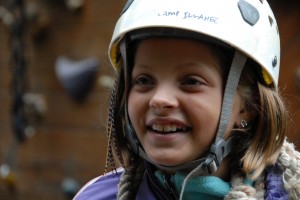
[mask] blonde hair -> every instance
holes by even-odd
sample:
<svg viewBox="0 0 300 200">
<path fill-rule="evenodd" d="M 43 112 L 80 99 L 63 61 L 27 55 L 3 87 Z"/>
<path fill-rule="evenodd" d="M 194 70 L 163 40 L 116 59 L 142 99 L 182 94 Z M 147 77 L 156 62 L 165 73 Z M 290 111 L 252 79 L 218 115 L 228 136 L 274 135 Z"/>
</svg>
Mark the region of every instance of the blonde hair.
<svg viewBox="0 0 300 200">
<path fill-rule="evenodd" d="M 263 172 L 266 167 L 275 163 L 278 157 L 285 138 L 286 127 L 288 115 L 283 99 L 278 91 L 274 87 L 270 87 L 261 82 L 261 76 L 259 72 L 260 68 L 254 62 L 250 61 L 246 65 L 241 77 L 238 90 L 245 102 L 246 111 L 250 114 L 251 121 L 247 123 L 250 127 L 243 132 L 238 131 L 234 132 L 235 142 L 232 150 L 231 159 L 235 164 L 240 163 L 241 170 L 252 179 L 256 178 Z"/>
</svg>

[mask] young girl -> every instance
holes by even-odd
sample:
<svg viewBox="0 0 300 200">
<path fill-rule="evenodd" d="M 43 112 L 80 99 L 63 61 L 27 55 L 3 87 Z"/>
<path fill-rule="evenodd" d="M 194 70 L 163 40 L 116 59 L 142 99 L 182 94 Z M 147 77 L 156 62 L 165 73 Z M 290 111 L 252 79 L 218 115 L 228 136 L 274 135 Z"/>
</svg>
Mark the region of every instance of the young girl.
<svg viewBox="0 0 300 200">
<path fill-rule="evenodd" d="M 287 112 L 278 91 L 278 80 L 280 56 L 279 34 L 275 18 L 266 0 L 226 0 L 130 0 L 126 5 L 116 26 L 109 49 L 110 58 L 116 74 L 116 82 L 111 98 L 108 127 L 109 146 L 108 151 L 108 161 L 114 169 L 116 157 L 122 167 L 95 179 L 82 188 L 75 198 L 76 200 L 85 199 L 143 199 L 271 199 L 300 199 L 299 163 L 300 155 L 294 149 L 293 145 L 285 141 L 285 132 L 287 117 Z"/>
</svg>

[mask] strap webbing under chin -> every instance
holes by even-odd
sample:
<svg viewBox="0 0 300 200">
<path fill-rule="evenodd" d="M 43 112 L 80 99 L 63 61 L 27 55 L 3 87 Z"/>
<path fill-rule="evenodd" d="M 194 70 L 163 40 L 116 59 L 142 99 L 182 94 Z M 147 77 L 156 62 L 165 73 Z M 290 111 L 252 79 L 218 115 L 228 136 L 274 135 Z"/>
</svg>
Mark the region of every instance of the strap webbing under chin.
<svg viewBox="0 0 300 200">
<path fill-rule="evenodd" d="M 238 51 L 235 51 L 234 57 L 231 66 L 228 76 L 225 88 L 222 107 L 220 120 L 217 135 L 215 141 L 212 145 L 210 149 L 209 155 L 204 163 L 204 168 L 209 174 L 215 172 L 220 165 L 223 159 L 230 153 L 231 147 L 231 138 L 225 141 L 224 139 L 224 135 L 229 127 L 228 127 L 231 117 L 233 107 L 234 99 L 238 85 L 241 74 L 247 59 L 245 55 Z"/>
</svg>

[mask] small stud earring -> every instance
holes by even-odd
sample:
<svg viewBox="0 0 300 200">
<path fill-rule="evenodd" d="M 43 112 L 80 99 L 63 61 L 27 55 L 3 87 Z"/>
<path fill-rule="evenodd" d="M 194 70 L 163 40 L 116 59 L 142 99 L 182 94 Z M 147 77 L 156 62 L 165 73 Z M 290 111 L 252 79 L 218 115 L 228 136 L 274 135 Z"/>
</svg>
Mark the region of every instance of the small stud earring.
<svg viewBox="0 0 300 200">
<path fill-rule="evenodd" d="M 241 123 L 242 128 L 246 128 L 248 125 L 246 120 L 241 120 L 240 125 Z"/>
</svg>

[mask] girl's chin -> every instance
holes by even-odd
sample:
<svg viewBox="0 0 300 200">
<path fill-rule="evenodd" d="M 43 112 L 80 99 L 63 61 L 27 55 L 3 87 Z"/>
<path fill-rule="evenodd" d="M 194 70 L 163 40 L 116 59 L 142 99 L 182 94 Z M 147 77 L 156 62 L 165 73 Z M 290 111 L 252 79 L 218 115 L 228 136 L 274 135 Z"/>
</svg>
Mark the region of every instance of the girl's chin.
<svg viewBox="0 0 300 200">
<path fill-rule="evenodd" d="M 168 158 L 164 156 L 163 158 L 159 157 L 151 157 L 151 155 L 149 155 L 149 160 L 150 158 L 151 163 L 161 165 L 167 167 L 175 167 L 180 166 L 185 164 L 196 160 L 201 159 L 201 155 L 200 157 L 192 158 L 187 159 L 186 157 L 182 158 L 181 160 L 179 156 L 178 156 L 174 158 L 174 156 Z"/>
<path fill-rule="evenodd" d="M 169 167 L 173 167 L 182 165 L 186 163 L 187 162 L 189 161 L 185 161 L 175 160 L 167 161 L 164 159 L 163 161 L 155 159 L 153 160 L 154 159 L 149 159 L 153 162 L 151 163 L 156 163 L 156 164 Z"/>
</svg>

